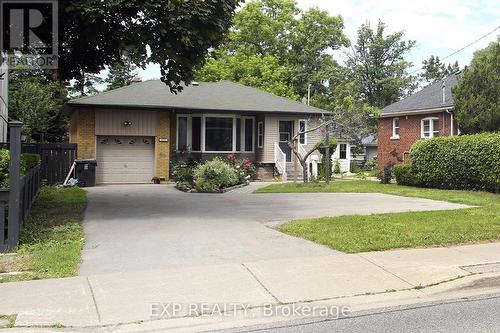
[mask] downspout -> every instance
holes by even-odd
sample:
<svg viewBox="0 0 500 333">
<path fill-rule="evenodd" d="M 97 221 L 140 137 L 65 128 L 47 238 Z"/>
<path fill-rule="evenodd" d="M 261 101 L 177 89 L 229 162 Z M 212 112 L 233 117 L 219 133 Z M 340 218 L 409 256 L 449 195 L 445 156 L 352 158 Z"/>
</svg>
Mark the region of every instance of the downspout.
<svg viewBox="0 0 500 333">
<path fill-rule="evenodd" d="M 443 78 L 442 83 L 442 104 L 444 105 L 446 102 L 446 87 L 445 78 Z M 453 114 L 447 107 L 446 112 L 446 113 L 450 114 L 451 121 L 450 126 L 450 136 L 453 136 L 454 130 L 453 126 L 453 122 L 454 118 L 453 119 Z"/>
<path fill-rule="evenodd" d="M 453 112 L 452 112 L 448 109 L 446 109 L 446 111 L 449 115 L 450 113 L 450 136 L 454 136 L 454 126 L 453 128 L 454 117 Z"/>
</svg>

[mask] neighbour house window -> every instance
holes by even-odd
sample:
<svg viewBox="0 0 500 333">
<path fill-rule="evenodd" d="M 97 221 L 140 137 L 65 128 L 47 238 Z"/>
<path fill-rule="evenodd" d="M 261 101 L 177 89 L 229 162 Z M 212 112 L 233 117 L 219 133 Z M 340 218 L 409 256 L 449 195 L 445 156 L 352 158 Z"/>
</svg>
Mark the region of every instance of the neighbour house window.
<svg viewBox="0 0 500 333">
<path fill-rule="evenodd" d="M 247 152 L 252 152 L 253 150 L 254 130 L 253 119 L 251 118 L 245 118 L 244 120 L 245 124 L 244 141 L 244 151 Z"/>
<path fill-rule="evenodd" d="M 184 151 L 189 149 L 188 144 L 188 117 L 184 116 L 179 116 L 177 122 L 177 150 L 180 151 Z"/>
<path fill-rule="evenodd" d="M 257 136 L 258 146 L 259 148 L 263 148 L 263 142 L 264 136 L 263 131 L 264 129 L 263 122 L 258 122 L 257 131 Z"/>
<path fill-rule="evenodd" d="M 305 120 L 299 120 L 299 132 L 303 132 L 307 130 L 307 121 Z M 303 133 L 299 135 L 299 143 L 304 145 L 307 144 L 307 133 Z"/>
<path fill-rule="evenodd" d="M 400 134 L 400 129 L 399 118 L 393 118 L 392 138 L 399 138 Z"/>
<path fill-rule="evenodd" d="M 205 151 L 226 152 L 233 151 L 233 118 L 213 117 L 206 117 L 205 120 Z"/>
<path fill-rule="evenodd" d="M 347 157 L 347 144 L 340 144 L 339 147 L 339 158 L 342 159 L 346 159 Z"/>
<path fill-rule="evenodd" d="M 426 118 L 422 119 L 421 124 L 421 138 L 426 139 L 428 139 L 439 136 L 438 118 L 434 117 L 430 117 L 432 118 Z"/>
</svg>

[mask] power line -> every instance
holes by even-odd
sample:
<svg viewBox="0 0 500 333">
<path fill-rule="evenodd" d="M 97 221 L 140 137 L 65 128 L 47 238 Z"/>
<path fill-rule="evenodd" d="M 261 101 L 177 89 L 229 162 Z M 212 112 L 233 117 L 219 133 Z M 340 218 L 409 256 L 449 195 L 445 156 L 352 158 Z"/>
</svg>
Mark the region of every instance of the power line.
<svg viewBox="0 0 500 333">
<path fill-rule="evenodd" d="M 499 29 L 500 29 L 500 25 L 496 27 L 496 28 L 477 39 L 473 41 L 461 48 L 446 56 L 442 58 L 441 59 L 441 60 L 445 60 L 460 52 L 474 44 L 490 35 Z M 424 70 L 423 68 L 419 68 L 419 69 L 413 71 L 409 73 L 410 75 L 420 71 Z"/>
</svg>

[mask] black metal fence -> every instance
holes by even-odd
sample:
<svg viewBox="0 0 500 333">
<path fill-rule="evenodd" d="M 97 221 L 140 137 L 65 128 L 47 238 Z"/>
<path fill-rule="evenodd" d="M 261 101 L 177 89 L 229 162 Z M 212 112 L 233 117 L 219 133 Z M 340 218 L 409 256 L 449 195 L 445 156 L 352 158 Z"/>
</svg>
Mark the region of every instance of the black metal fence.
<svg viewBox="0 0 500 333">
<path fill-rule="evenodd" d="M 9 189 L 0 189 L 0 252 L 8 251 L 17 245 L 21 228 L 24 223 L 33 204 L 40 190 L 41 166 L 37 165 L 21 177 L 20 170 L 21 142 L 20 137 L 21 127 L 21 123 L 17 121 L 9 122 L 10 130 L 10 144 Z"/>
<path fill-rule="evenodd" d="M 21 153 L 31 153 L 40 155 L 41 165 L 41 179 L 48 184 L 52 185 L 58 183 L 62 183 L 67 175 L 77 155 L 77 145 L 69 143 L 21 143 Z M 9 143 L 0 143 L 0 148 L 9 148 Z"/>
</svg>

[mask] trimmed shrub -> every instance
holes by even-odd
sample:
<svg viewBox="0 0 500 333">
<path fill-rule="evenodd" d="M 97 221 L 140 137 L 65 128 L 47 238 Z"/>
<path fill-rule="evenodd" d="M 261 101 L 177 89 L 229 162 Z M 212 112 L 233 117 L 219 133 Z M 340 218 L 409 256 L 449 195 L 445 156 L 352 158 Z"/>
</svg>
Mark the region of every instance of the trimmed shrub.
<svg viewBox="0 0 500 333">
<path fill-rule="evenodd" d="M 9 150 L 5 149 L 0 149 L 0 187 L 4 188 L 8 187 L 9 166 L 10 159 Z"/>
<path fill-rule="evenodd" d="M 40 164 L 40 157 L 38 154 L 24 153 L 22 154 L 21 155 L 21 165 L 22 171 L 21 171 L 23 174 L 26 173 L 33 168 L 39 164 Z"/>
<path fill-rule="evenodd" d="M 425 187 L 484 190 L 495 192 L 500 192 L 500 133 L 484 133 L 482 134 L 435 138 L 430 140 L 419 141 L 413 145 L 410 152 L 412 161 L 411 171 L 415 177 L 416 184 Z"/>
<path fill-rule="evenodd" d="M 381 181 L 379 182 L 383 184 L 388 184 L 391 182 L 392 178 L 392 172 L 393 164 L 389 162 L 384 168 L 384 169 L 377 174 L 377 178 Z"/>
<path fill-rule="evenodd" d="M 194 178 L 196 190 L 200 192 L 217 192 L 224 188 L 238 184 L 238 176 L 234 169 L 227 163 L 218 158 L 214 158 L 214 159 L 196 167 L 194 174 Z"/>
<path fill-rule="evenodd" d="M 415 177 L 412 172 L 412 168 L 410 164 L 399 164 L 393 166 L 392 171 L 398 185 L 401 185 L 412 186 L 416 184 L 415 179 Z"/>
<path fill-rule="evenodd" d="M 0 149 L 0 187 L 7 188 L 9 184 L 9 174 L 10 154 L 9 150 L 5 149 Z M 20 167 L 20 171 L 21 175 L 25 174 L 31 169 L 40 163 L 40 156 L 37 154 L 21 153 Z"/>
</svg>

